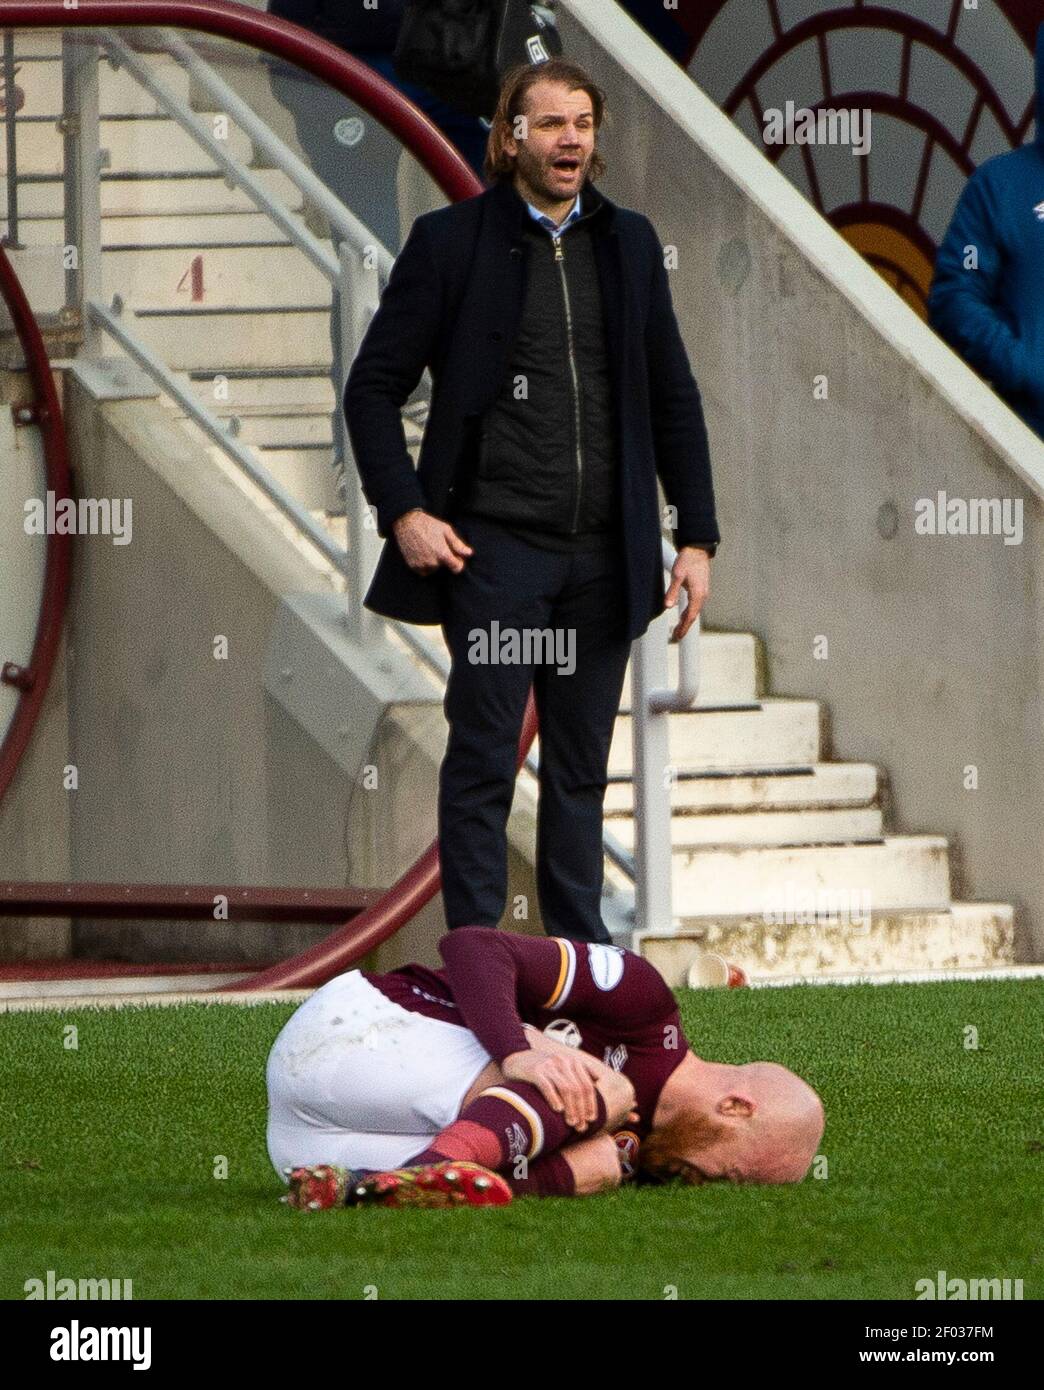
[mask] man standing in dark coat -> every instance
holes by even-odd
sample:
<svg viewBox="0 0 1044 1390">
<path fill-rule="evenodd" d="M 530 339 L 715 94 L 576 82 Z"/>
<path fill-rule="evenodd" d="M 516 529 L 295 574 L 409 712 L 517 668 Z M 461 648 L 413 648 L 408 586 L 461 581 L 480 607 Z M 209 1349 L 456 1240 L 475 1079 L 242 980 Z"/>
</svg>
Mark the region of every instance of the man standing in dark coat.
<svg viewBox="0 0 1044 1390">
<path fill-rule="evenodd" d="M 689 605 L 672 638 L 681 640 L 704 604 L 718 533 L 702 404 L 675 318 L 660 241 L 646 216 L 610 203 L 593 185 L 606 166 L 595 145 L 604 114 L 604 95 L 582 68 L 561 58 L 506 73 L 487 151 L 488 192 L 416 219 L 348 378 L 343 405 L 364 492 L 386 544 L 365 601 L 372 611 L 409 622 L 441 624 L 453 661 L 444 704 L 450 731 L 440 778 L 438 837 L 447 925 L 498 926 L 506 904 L 508 822 L 521 720 L 532 683 L 541 727 L 536 885 L 547 934 L 606 943 L 600 908 L 603 878 L 602 817 L 609 749 L 631 643 L 686 588 Z M 407 450 L 400 411 L 427 365 L 434 381 L 431 407 L 416 471 Z M 665 597 L 657 475 L 664 484 L 678 556 Z"/>
</svg>

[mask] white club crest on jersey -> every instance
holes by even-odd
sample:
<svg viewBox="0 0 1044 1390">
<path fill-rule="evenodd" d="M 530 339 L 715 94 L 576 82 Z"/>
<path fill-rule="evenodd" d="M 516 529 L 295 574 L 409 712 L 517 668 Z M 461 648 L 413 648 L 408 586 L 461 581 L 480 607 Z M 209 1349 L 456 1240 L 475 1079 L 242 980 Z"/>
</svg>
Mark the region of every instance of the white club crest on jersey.
<svg viewBox="0 0 1044 1390">
<path fill-rule="evenodd" d="M 1044 221 L 1044 200 L 1033 207 L 1033 209 L 1038 221 Z"/>
<path fill-rule="evenodd" d="M 546 1025 L 543 1031 L 545 1035 L 560 1043 L 573 1048 L 580 1048 L 582 1041 L 581 1033 L 577 1025 L 571 1020 L 564 1018 L 557 1018 Z"/>
<path fill-rule="evenodd" d="M 589 943 L 587 948 L 589 965 L 593 981 L 600 990 L 609 991 L 618 984 L 624 972 L 625 962 L 623 950 L 619 947 L 597 943 Z"/>
</svg>

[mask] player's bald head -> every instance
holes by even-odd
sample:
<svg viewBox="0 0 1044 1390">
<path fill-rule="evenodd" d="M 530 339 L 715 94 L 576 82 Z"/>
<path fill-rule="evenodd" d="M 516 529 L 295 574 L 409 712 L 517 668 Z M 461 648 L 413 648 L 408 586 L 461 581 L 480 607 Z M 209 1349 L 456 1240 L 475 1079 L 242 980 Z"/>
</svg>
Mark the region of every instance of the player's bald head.
<svg viewBox="0 0 1044 1390">
<path fill-rule="evenodd" d="M 825 1124 L 825 1115 L 821 1100 L 813 1088 L 798 1075 L 776 1062 L 754 1062 L 738 1067 L 738 1087 L 755 1099 L 756 1108 L 745 1120 L 743 1127 L 747 1181 L 766 1183 L 798 1182 L 804 1178 L 816 1154 Z"/>
<path fill-rule="evenodd" d="M 639 1163 L 648 1175 L 659 1178 L 679 1177 L 692 1184 L 721 1180 L 749 1183 L 788 1183 L 802 1181 L 816 1154 L 826 1121 L 819 1095 L 802 1078 L 776 1062 L 756 1062 L 736 1066 L 695 1061 L 685 1101 L 665 1125 L 652 1133 L 642 1146 Z"/>
</svg>

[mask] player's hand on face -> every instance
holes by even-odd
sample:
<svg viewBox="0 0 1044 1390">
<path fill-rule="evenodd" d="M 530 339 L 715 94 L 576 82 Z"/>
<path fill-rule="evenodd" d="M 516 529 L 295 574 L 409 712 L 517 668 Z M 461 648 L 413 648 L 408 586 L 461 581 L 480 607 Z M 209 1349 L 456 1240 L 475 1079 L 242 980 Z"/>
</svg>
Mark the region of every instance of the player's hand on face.
<svg viewBox="0 0 1044 1390">
<path fill-rule="evenodd" d="M 415 509 L 396 519 L 392 528 L 403 557 L 410 569 L 423 575 L 430 575 L 443 565 L 455 574 L 463 570 L 465 559 L 473 554 L 473 550 L 449 523 L 421 509 Z"/>
<path fill-rule="evenodd" d="M 597 1119 L 597 1099 L 594 1076 L 589 1063 L 599 1066 L 598 1060 L 578 1051 L 556 1045 L 553 1051 L 531 1048 L 510 1055 L 502 1061 L 501 1068 L 506 1079 L 526 1082 L 535 1085 L 551 1108 L 562 1115 L 567 1125 L 581 1133 Z"/>
</svg>

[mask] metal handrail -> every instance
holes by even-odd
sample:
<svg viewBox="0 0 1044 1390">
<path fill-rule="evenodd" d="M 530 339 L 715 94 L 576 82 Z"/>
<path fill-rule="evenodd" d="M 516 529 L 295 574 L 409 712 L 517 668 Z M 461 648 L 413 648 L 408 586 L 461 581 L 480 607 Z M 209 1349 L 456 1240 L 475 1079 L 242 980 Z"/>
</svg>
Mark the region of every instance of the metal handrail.
<svg viewBox="0 0 1044 1390">
<path fill-rule="evenodd" d="M 94 27 L 123 23 L 166 30 L 173 24 L 241 41 L 294 63 L 352 98 L 403 140 L 451 199 L 473 195 L 481 185 L 434 125 L 379 77 L 335 45 L 289 23 L 223 0 L 172 0 L 84 0 L 69 10 L 58 0 L 7 0 L 4 9 L 8 27 Z M 437 842 L 383 897 L 380 904 L 341 929 L 317 947 L 243 984 L 244 989 L 317 982 L 339 969 L 345 969 L 392 934 L 435 894 L 439 881 Z M 605 851 L 624 873 L 636 881 L 640 912 L 651 887 L 647 861 L 651 827 L 642 812 L 649 788 L 637 755 L 643 729 L 658 725 L 671 709 L 690 708 L 698 690 L 698 642 L 680 644 L 679 680 L 676 688 L 646 689 L 638 660 L 635 735 L 636 756 L 635 811 L 639 853 L 635 859 L 606 831 Z M 90 319 L 115 337 L 141 366 L 174 395 L 193 418 L 343 573 L 344 555 L 296 502 L 243 452 L 219 422 L 180 390 L 167 369 L 126 331 L 112 312 L 90 299 Z M 212 141 L 203 124 L 187 113 L 147 70 L 134 72 L 164 107 L 261 206 L 336 284 L 339 271 L 318 241 L 290 220 L 288 226 L 256 180 Z M 292 178 L 296 156 L 259 127 L 259 118 L 244 110 L 254 138 Z M 445 657 L 404 624 L 393 625 L 431 667 L 445 676 Z M 527 702 L 519 760 L 538 772 L 536 760 L 525 756 L 537 729 L 532 691 Z M 102 37 L 130 71 L 145 67 L 117 35 Z M 336 223 L 353 244 L 366 229 L 344 208 L 346 219 Z M 188 57 L 205 86 L 222 81 L 197 57 Z M 659 639 L 655 625 L 638 646 L 640 650 Z M 230 111 L 239 99 L 229 90 L 220 100 Z M 663 541 L 666 568 L 674 564 L 674 550 Z M 308 190 L 318 203 L 328 201 L 321 188 Z M 665 843 L 669 854 L 669 791 L 665 791 L 668 819 Z M 300 165 L 295 182 L 309 172 Z M 175 37 L 171 47 L 189 48 Z"/>
<path fill-rule="evenodd" d="M 244 42 L 296 64 L 353 99 L 403 141 L 451 200 L 470 196 L 482 190 L 474 174 L 433 123 L 375 73 L 330 42 L 283 20 L 224 0 L 83 0 L 67 10 L 61 0 L 4 0 L 4 22 L 7 27 L 72 29 L 124 24 L 167 29 L 171 24 Z M 395 932 L 434 896 L 440 885 L 437 842 L 375 904 L 328 937 L 325 943 L 243 983 L 244 988 L 266 988 L 290 981 L 313 985 L 348 967 Z M 36 383 L 49 405 L 39 411 L 48 445 L 62 418 L 53 386 L 43 381 Z M 523 756 L 536 733 L 535 706 L 530 695 L 523 727 L 519 756 Z M 107 313 L 100 305 L 90 313 L 92 333 L 100 334 L 99 313 Z M 18 715 L 42 700 L 42 689 L 34 690 Z M 92 257 L 90 284 L 99 284 L 97 255 Z M 53 627 L 43 634 L 46 642 L 57 640 Z M 17 280 L 8 264 L 6 271 L 20 296 Z M 49 570 L 52 591 L 57 572 L 53 566 Z M 22 306 L 31 322 L 32 314 L 22 295 Z M 95 224 L 92 241 L 101 243 Z M 5 280 L 5 265 L 0 264 L 0 280 Z"/>
<path fill-rule="evenodd" d="M 2 64 L 6 112 L 5 129 L 7 219 L 8 229 L 4 244 L 10 247 L 20 247 L 18 236 L 19 211 L 18 204 L 17 147 L 17 124 L 14 118 L 14 107 L 16 87 L 13 35 L 6 28 L 3 32 L 3 45 Z"/>
<path fill-rule="evenodd" d="M 175 399 L 218 446 L 257 484 L 279 509 L 346 578 L 351 577 L 345 553 L 303 507 L 229 433 L 216 417 L 180 387 L 173 375 L 101 305 L 91 301 L 89 311 L 126 350 Z M 369 231 L 213 69 L 183 40 L 169 30 L 160 32 L 165 46 L 277 166 L 320 206 L 337 230 L 357 249 L 365 246 Z M 263 211 L 267 212 L 333 283 L 339 283 L 339 262 L 270 195 L 261 183 L 211 136 L 204 122 L 185 108 L 126 43 L 111 31 L 103 31 L 98 38 L 118 63 L 129 70 L 160 106 L 190 134 Z M 679 683 L 675 689 L 651 691 L 648 698 L 650 710 L 689 708 L 698 692 L 698 641 L 680 644 Z M 444 682 L 449 677 L 449 663 L 440 649 L 405 623 L 387 620 L 427 667 Z M 607 829 L 603 831 L 603 853 L 633 883 L 636 876 L 635 856 Z M 378 275 L 386 281 L 394 259 L 377 239 Z M 664 568 L 669 572 L 677 555 L 672 546 L 662 537 Z M 540 775 L 538 757 L 529 750 L 522 765 L 534 777 Z"/>
<path fill-rule="evenodd" d="M 307 196 L 318 205 L 336 230 L 358 250 L 370 246 L 376 249 L 378 277 L 386 282 L 393 263 L 393 255 L 239 96 L 232 87 L 184 41 L 169 31 L 160 31 L 167 49 L 263 152 Z M 195 112 L 182 105 L 137 53 L 116 34 L 109 30 L 100 32 L 97 39 L 179 125 L 210 155 L 226 174 L 286 233 L 330 282 L 337 285 L 340 278 L 339 260 L 266 189 L 263 183 L 225 149 Z"/>
<path fill-rule="evenodd" d="M 644 932 L 669 932 L 673 925 L 673 910 L 670 782 L 663 775 L 669 765 L 669 718 L 671 713 L 691 709 L 699 692 L 699 643 L 700 628 L 699 617 L 690 632 L 679 644 L 679 672 L 675 687 L 667 686 L 667 648 L 663 627 L 654 622 L 635 646 L 632 680 L 632 705 L 634 768 L 635 868 L 635 915 Z M 665 538 L 661 539 L 664 570 L 670 573 L 678 555 Z M 689 604 L 685 590 L 681 617 Z"/>
<path fill-rule="evenodd" d="M 325 213 L 335 231 L 357 251 L 375 250 L 378 279 L 386 282 L 394 262 L 391 253 L 269 127 L 220 75 L 172 30 L 159 31 L 165 47 L 278 168 Z M 85 304 L 90 317 L 106 329 L 149 376 L 169 394 L 235 465 L 242 469 L 288 519 L 348 581 L 353 577 L 348 554 L 294 497 L 228 431 L 217 416 L 181 387 L 173 373 L 115 317 L 123 306 L 117 302 L 111 310 L 92 299 Z M 222 146 L 195 113 L 185 108 L 135 51 L 111 30 L 103 30 L 96 36 L 116 66 L 125 67 L 164 110 L 209 154 L 232 182 L 242 189 L 336 287 L 342 283 L 341 261 L 269 194 L 261 181 Z M 448 672 L 436 646 L 393 619 L 390 623 L 408 642 L 420 659 L 443 680 Z"/>
<path fill-rule="evenodd" d="M 132 359 L 170 394 L 194 421 L 250 478 L 341 574 L 348 572 L 347 553 L 295 498 L 261 465 L 254 459 L 248 448 L 240 443 L 191 393 L 181 386 L 174 375 L 151 350 L 120 323 L 117 313 L 94 301 L 89 301 L 87 307 L 91 317 L 116 339 Z"/>
<path fill-rule="evenodd" d="M 334 231 L 355 245 L 373 245 L 377 252 L 377 270 L 380 279 L 385 282 L 390 274 L 394 258 L 388 249 L 330 189 L 220 76 L 182 39 L 171 31 L 165 31 L 164 36 L 170 51 L 180 59 L 195 81 L 216 99 L 261 150 L 293 180 L 298 189 L 312 201 L 326 217 Z"/>
<path fill-rule="evenodd" d="M 91 319 L 106 329 L 142 369 L 168 393 L 235 465 L 242 469 L 286 517 L 347 580 L 353 577 L 348 553 L 253 456 L 198 399 L 185 390 L 158 357 L 117 319 L 123 305 L 117 301 L 111 310 L 91 299 L 85 305 Z M 160 30 L 163 43 L 280 170 L 321 207 L 335 229 L 356 250 L 376 249 L 378 278 L 386 282 L 394 262 L 390 252 L 206 62 L 187 43 L 169 30 Z M 178 100 L 135 51 L 111 30 L 100 31 L 96 38 L 118 66 L 124 66 L 167 113 L 194 139 L 263 212 L 269 215 L 335 286 L 341 282 L 341 263 L 268 192 L 262 183 L 212 136 L 203 121 Z M 449 670 L 437 647 L 402 623 L 388 620 L 429 668 L 444 680 Z"/>
<path fill-rule="evenodd" d="M 72 536 L 54 531 L 47 536 L 42 599 L 30 655 L 25 667 L 8 660 L 0 671 L 0 682 L 20 691 L 20 699 L 0 745 L 0 802 L 12 783 L 39 716 L 56 663 L 69 595 L 72 549 Z M 17 276 L 4 249 L 0 245 L 0 290 L 25 357 L 32 399 L 11 407 L 16 424 L 38 426 L 42 435 L 47 487 L 57 501 L 71 497 L 71 480 L 60 403 L 42 334 Z"/>
</svg>

